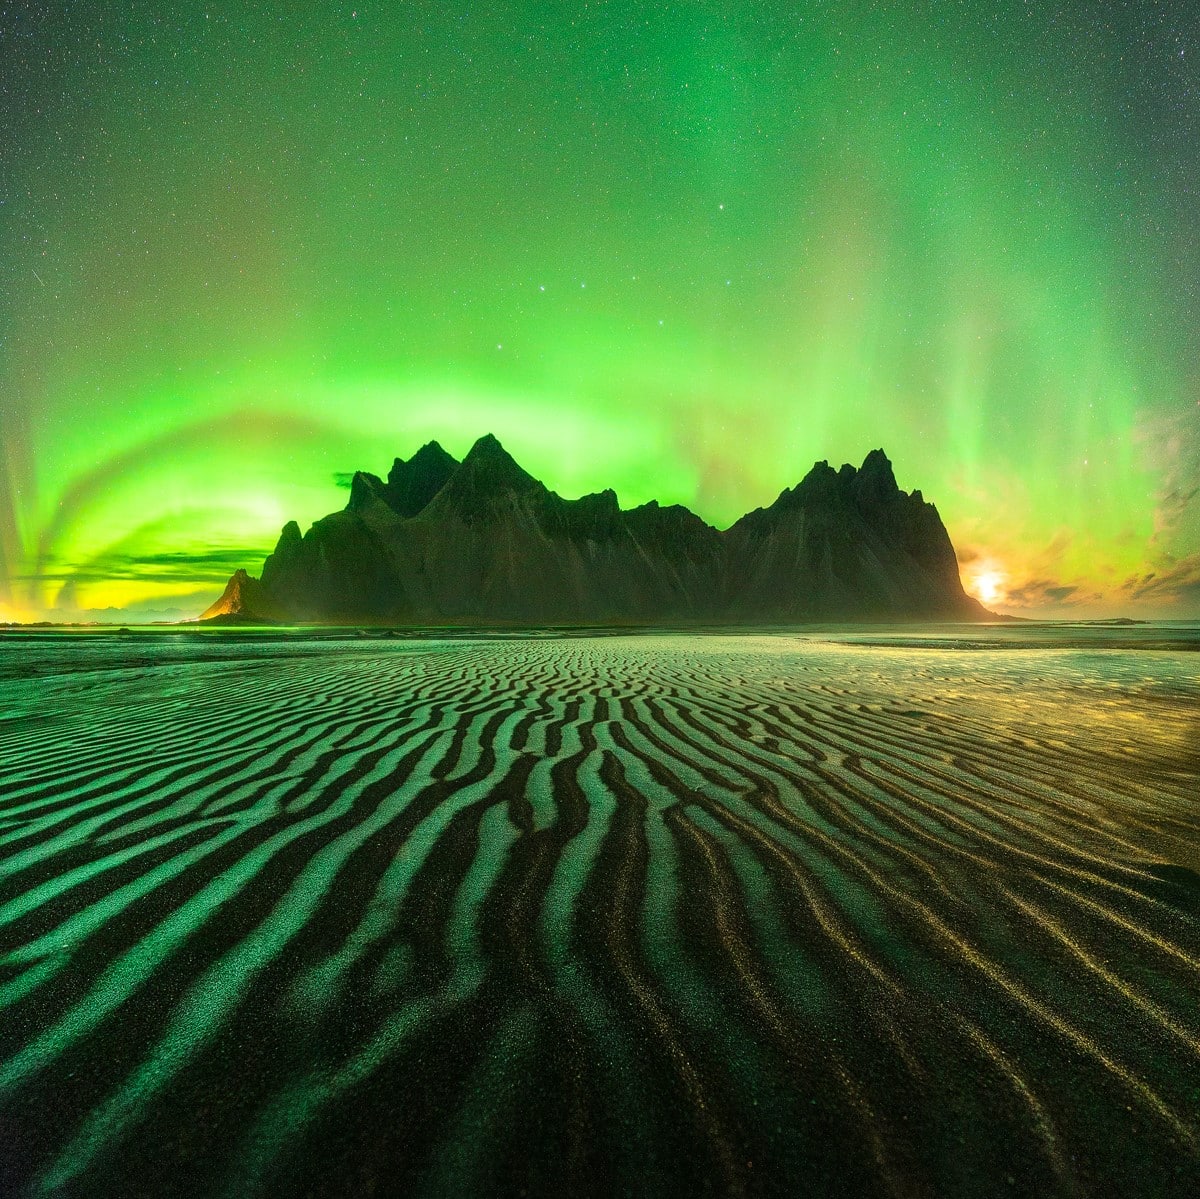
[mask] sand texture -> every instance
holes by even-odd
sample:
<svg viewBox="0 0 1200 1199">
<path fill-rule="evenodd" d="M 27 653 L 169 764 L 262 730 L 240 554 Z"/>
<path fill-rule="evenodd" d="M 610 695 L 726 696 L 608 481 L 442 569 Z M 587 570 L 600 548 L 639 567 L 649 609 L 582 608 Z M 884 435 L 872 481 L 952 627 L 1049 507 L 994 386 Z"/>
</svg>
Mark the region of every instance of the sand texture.
<svg viewBox="0 0 1200 1199">
<path fill-rule="evenodd" d="M 1179 1196 L 1200 1194 L 1200 654 L 1106 644 L 1005 646 L 981 633 L 965 648 L 779 636 L 642 636 L 420 641 L 285 636 L 107 635 L 0 640 L 0 1194 L 91 1195 Z"/>
</svg>

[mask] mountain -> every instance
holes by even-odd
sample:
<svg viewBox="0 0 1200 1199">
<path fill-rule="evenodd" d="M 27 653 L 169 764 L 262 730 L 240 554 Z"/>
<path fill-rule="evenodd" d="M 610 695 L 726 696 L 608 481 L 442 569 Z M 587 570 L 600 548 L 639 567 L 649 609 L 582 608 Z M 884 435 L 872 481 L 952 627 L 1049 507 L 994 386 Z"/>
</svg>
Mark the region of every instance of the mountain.
<svg viewBox="0 0 1200 1199">
<path fill-rule="evenodd" d="M 354 511 L 378 497 L 402 517 L 414 516 L 423 509 L 448 481 L 458 464 L 435 440 L 422 447 L 407 463 L 397 456 L 385 482 L 376 476 L 363 472 L 356 473 L 352 482 L 349 508 Z"/>
<path fill-rule="evenodd" d="M 277 609 L 261 581 L 248 575 L 246 569 L 238 569 L 230 579 L 221 597 L 202 614 L 201 620 L 213 623 L 242 623 L 256 621 L 271 621 Z"/>
<path fill-rule="evenodd" d="M 836 613 L 839 618 L 934 617 L 946 615 L 988 616 L 962 590 L 955 552 L 935 507 L 924 500 L 920 491 L 902 492 L 895 481 L 892 465 L 881 449 L 871 451 L 860 468 L 844 465 L 836 472 L 824 461 L 818 462 L 796 488 L 785 490 L 769 508 L 756 510 L 739 519 L 724 535 L 728 550 L 728 604 L 747 618 L 788 620 L 798 613 Z"/>
<path fill-rule="evenodd" d="M 303 535 L 296 522 L 288 522 L 258 581 L 239 570 L 205 618 L 430 624 L 779 623 L 826 619 L 985 619 L 990 615 L 962 590 L 955 553 L 935 507 L 918 492 L 901 492 L 885 453 L 875 449 L 859 468 L 818 463 L 800 483 L 721 533 L 683 507 L 650 503 L 625 511 L 611 489 L 566 501 L 525 471 L 493 436 L 480 438 L 460 463 L 433 441 L 406 462 L 397 458 L 386 480 L 365 472 L 354 474 L 348 506 L 319 520 Z"/>
</svg>

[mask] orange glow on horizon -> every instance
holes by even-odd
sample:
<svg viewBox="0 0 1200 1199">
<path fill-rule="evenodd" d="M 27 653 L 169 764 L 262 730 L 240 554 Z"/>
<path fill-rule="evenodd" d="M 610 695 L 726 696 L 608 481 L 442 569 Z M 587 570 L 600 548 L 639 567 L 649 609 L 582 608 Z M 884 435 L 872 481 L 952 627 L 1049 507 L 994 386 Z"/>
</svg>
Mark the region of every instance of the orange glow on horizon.
<svg viewBox="0 0 1200 1199">
<path fill-rule="evenodd" d="M 29 623 L 37 619 L 32 612 L 15 607 L 8 603 L 0 602 L 0 624 L 14 624 Z"/>
<path fill-rule="evenodd" d="M 211 590 L 215 600 L 224 585 L 216 583 L 206 585 L 189 582 L 160 583 L 146 580 L 114 580 L 93 583 L 80 587 L 77 602 L 78 610 L 106 610 L 110 608 L 123 609 L 139 603 L 159 603 L 166 607 L 186 601 L 185 606 L 195 607 L 197 616 L 211 601 L 196 600 L 197 593 Z"/>
<path fill-rule="evenodd" d="M 1007 592 L 1006 585 L 1008 578 L 1007 572 L 993 561 L 985 561 L 971 571 L 964 584 L 966 590 L 983 604 L 990 606 L 1000 603 L 1005 599 Z"/>
</svg>

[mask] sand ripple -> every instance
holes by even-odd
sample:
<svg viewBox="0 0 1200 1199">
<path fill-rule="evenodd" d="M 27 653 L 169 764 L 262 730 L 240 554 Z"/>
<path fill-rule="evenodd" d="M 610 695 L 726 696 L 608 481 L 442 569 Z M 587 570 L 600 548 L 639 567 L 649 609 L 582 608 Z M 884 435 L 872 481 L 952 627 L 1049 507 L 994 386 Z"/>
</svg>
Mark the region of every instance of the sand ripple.
<svg viewBox="0 0 1200 1199">
<path fill-rule="evenodd" d="M 1195 655 L 1129 650 L 892 648 L 767 637 L 649 637 L 520 641 L 221 643 L 184 659 L 141 642 L 136 670 L 118 639 L 93 639 L 83 657 L 52 641 L 23 648 L 30 670 L 0 670 L 0 1083 L 0 1192 L 43 1194 L 487 1194 L 1180 1195 L 1200 1192 L 1200 688 Z"/>
</svg>

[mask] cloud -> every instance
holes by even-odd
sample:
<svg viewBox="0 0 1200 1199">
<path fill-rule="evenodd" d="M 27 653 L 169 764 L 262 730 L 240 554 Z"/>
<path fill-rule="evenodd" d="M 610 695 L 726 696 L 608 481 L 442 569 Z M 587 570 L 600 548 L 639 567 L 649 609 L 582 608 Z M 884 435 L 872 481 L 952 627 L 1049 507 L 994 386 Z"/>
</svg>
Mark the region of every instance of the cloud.
<svg viewBox="0 0 1200 1199">
<path fill-rule="evenodd" d="M 77 587 L 75 578 L 67 578 L 60 590 L 55 605 L 58 609 L 73 610 L 78 609 Z"/>
<path fill-rule="evenodd" d="M 1174 528 L 1184 521 L 1194 500 L 1200 493 L 1200 486 L 1188 489 L 1172 488 L 1160 494 L 1156 511 L 1155 538 L 1161 533 Z"/>
<path fill-rule="evenodd" d="M 1199 405 L 1194 411 L 1167 415 L 1143 415 L 1134 430 L 1134 438 L 1149 469 L 1157 476 L 1153 542 L 1157 544 L 1167 543 L 1194 532 L 1200 525 L 1200 484 L 1200 409 Z"/>
<path fill-rule="evenodd" d="M 1041 607 L 1045 606 L 1072 607 L 1099 599 L 1099 596 L 1081 595 L 1079 585 L 1066 585 L 1057 580 L 1045 578 L 1030 581 L 1018 587 L 1010 589 L 1006 592 L 1004 606 L 1029 607 Z"/>
<path fill-rule="evenodd" d="M 1122 585 L 1120 590 L 1135 600 L 1174 603 L 1200 603 L 1200 553 L 1195 553 L 1181 559 L 1172 560 L 1165 568 L 1129 578 Z"/>
<path fill-rule="evenodd" d="M 76 585 L 112 581 L 137 581 L 161 583 L 224 583 L 235 570 L 264 557 L 263 548 L 248 549 L 244 546 L 226 546 L 198 552 L 183 551 L 146 553 L 115 551 L 99 555 L 77 568 L 64 565 L 57 570 L 52 562 L 35 577 L 41 582 L 62 584 L 69 602 L 63 600 L 61 591 L 57 607 L 72 606 Z M 26 582 L 35 576 L 16 576 Z"/>
<path fill-rule="evenodd" d="M 335 485 L 339 488 L 349 490 L 351 487 L 355 472 L 351 471 L 347 472 L 334 472 L 332 476 Z"/>
<path fill-rule="evenodd" d="M 1057 586 L 1053 587 L 1044 587 L 1043 594 L 1052 600 L 1060 604 L 1066 601 L 1068 597 L 1072 596 L 1079 590 L 1078 586 Z"/>
</svg>

